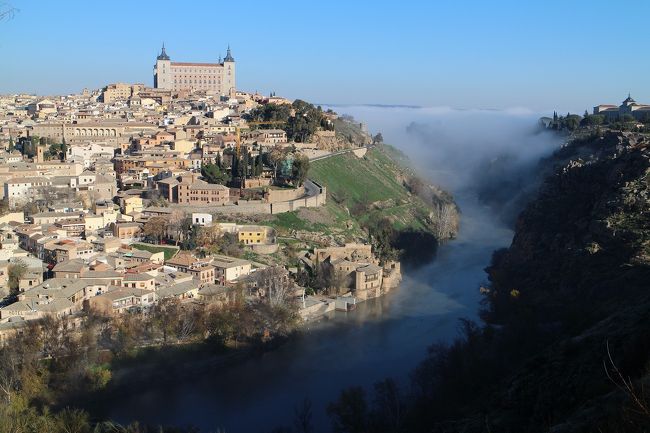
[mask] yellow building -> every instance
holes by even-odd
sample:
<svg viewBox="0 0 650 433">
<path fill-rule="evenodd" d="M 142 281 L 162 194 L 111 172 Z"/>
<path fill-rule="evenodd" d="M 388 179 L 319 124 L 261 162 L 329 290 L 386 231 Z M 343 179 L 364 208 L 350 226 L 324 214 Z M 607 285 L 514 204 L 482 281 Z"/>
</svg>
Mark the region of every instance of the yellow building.
<svg viewBox="0 0 650 433">
<path fill-rule="evenodd" d="M 186 140 L 182 139 L 180 140 L 176 140 L 172 142 L 172 150 L 178 151 L 184 153 L 184 154 L 189 153 L 196 147 L 196 142 L 193 140 Z"/>
<path fill-rule="evenodd" d="M 126 214 L 137 213 L 141 212 L 143 208 L 143 203 L 142 198 L 136 196 L 126 197 L 128 198 L 123 199 L 122 204 L 122 213 Z"/>
<path fill-rule="evenodd" d="M 238 232 L 238 240 L 246 245 L 261 244 L 266 244 L 267 240 L 267 228 L 262 226 L 242 226 Z"/>
<path fill-rule="evenodd" d="M 103 102 L 108 104 L 117 101 L 125 101 L 134 96 L 138 95 L 140 90 L 144 89 L 144 84 L 139 84 L 114 83 L 108 85 L 102 89 L 102 95 L 101 97 Z"/>
</svg>

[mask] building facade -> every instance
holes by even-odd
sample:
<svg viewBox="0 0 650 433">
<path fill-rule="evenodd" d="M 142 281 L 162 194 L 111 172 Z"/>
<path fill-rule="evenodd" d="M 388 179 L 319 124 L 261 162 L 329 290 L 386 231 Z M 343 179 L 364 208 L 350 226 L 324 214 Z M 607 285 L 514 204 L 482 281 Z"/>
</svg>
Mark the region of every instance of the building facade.
<svg viewBox="0 0 650 433">
<path fill-rule="evenodd" d="M 143 90 L 145 86 L 141 84 L 112 83 L 103 88 L 101 98 L 103 103 L 109 104 L 118 101 L 126 101 L 132 97 L 137 96 L 140 91 Z"/>
<path fill-rule="evenodd" d="M 166 51 L 164 45 L 154 67 L 154 88 L 176 91 L 196 91 L 200 90 L 220 95 L 226 95 L 234 92 L 236 87 L 235 72 L 235 61 L 231 54 L 230 47 L 228 47 L 226 57 L 216 63 L 172 62 Z"/>
<path fill-rule="evenodd" d="M 608 121 L 622 120 L 623 116 L 628 115 L 639 121 L 643 121 L 650 120 L 650 105 L 637 103 L 628 93 L 628 97 L 618 106 L 611 104 L 602 104 L 594 107 L 593 112 L 594 115 L 601 115 L 606 117 Z"/>
</svg>

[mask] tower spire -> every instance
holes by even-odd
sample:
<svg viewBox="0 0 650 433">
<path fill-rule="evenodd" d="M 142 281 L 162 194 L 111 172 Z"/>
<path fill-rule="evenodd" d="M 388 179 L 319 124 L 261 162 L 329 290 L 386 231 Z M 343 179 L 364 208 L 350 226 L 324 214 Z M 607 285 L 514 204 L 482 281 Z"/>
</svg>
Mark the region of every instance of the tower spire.
<svg viewBox="0 0 650 433">
<path fill-rule="evenodd" d="M 235 60 L 231 54 L 231 51 L 229 43 L 228 46 L 226 56 L 224 59 L 224 62 L 234 62 Z"/>
<path fill-rule="evenodd" d="M 160 55 L 156 58 L 159 60 L 170 60 L 170 59 L 166 52 L 165 47 L 164 41 L 163 40 L 162 47 Z"/>
</svg>

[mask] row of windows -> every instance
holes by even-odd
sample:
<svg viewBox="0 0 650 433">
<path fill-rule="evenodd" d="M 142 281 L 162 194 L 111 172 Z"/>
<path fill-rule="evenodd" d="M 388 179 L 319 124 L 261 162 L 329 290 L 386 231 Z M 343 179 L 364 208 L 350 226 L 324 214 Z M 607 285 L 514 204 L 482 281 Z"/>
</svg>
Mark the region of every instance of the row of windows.
<svg viewBox="0 0 650 433">
<path fill-rule="evenodd" d="M 197 69 L 191 68 L 187 69 L 181 68 L 172 67 L 172 72 L 177 73 L 214 73 L 219 70 L 216 66 L 210 69 Z M 163 67 L 163 71 L 164 73 L 164 69 Z"/>
<path fill-rule="evenodd" d="M 189 84 L 221 84 L 221 83 L 220 79 L 217 83 L 216 79 L 213 83 L 213 80 L 193 80 L 189 79 Z M 174 84 L 181 83 L 181 82 L 184 84 L 188 84 L 188 80 L 178 80 L 174 79 Z"/>
</svg>

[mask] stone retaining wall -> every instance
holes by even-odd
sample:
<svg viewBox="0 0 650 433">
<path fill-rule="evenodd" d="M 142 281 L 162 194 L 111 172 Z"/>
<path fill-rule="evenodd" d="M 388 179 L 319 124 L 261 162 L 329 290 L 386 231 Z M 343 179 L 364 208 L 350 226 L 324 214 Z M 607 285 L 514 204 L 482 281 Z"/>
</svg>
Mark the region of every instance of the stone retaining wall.
<svg viewBox="0 0 650 433">
<path fill-rule="evenodd" d="M 326 204 L 326 187 L 322 186 L 308 179 L 305 183 L 305 190 L 318 191 L 316 194 L 308 197 L 303 197 L 281 202 L 267 203 L 256 201 L 247 202 L 242 200 L 236 204 L 231 204 L 208 206 L 201 206 L 183 205 L 183 208 L 191 212 L 199 212 L 229 214 L 275 214 L 298 210 L 304 207 L 317 207 Z"/>
</svg>

